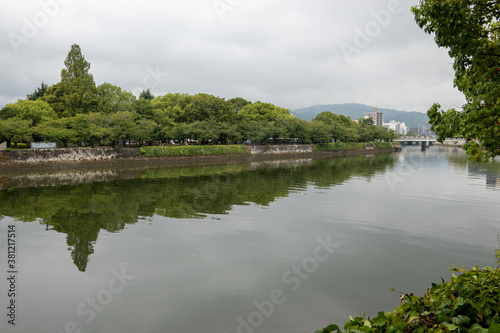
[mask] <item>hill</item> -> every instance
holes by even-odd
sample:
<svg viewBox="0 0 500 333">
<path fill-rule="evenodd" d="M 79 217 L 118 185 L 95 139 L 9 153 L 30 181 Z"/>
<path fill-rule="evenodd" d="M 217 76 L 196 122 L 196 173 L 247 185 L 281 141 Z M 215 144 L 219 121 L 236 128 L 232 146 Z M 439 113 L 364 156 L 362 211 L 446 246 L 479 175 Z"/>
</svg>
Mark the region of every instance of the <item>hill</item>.
<svg viewBox="0 0 500 333">
<path fill-rule="evenodd" d="M 373 107 L 361 104 L 352 103 L 348 104 L 340 104 L 322 105 L 310 106 L 312 107 L 298 109 L 291 111 L 292 114 L 299 118 L 310 121 L 318 114 L 324 111 L 329 111 L 336 114 L 349 116 L 353 119 L 358 119 L 364 116 L 364 114 L 373 111 Z M 404 122 L 408 127 L 413 128 L 417 127 L 421 124 L 429 121 L 427 114 L 419 112 L 410 112 L 379 108 L 378 111 L 384 113 L 384 121 L 387 122 L 394 120 L 400 122 Z"/>
</svg>

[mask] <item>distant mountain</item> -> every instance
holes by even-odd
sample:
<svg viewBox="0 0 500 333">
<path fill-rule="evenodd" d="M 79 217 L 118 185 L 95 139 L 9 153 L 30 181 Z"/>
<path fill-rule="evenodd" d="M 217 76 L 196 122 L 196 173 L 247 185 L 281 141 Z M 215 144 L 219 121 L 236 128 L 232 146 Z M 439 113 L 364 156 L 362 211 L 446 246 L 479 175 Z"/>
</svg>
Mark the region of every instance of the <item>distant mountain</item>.
<svg viewBox="0 0 500 333">
<path fill-rule="evenodd" d="M 309 121 L 316 117 L 316 115 L 324 111 L 329 111 L 336 114 L 349 116 L 354 120 L 363 117 L 365 113 L 372 112 L 374 107 L 361 104 L 350 103 L 349 104 L 318 105 L 294 110 L 290 112 L 297 117 Z M 419 112 L 409 112 L 390 109 L 377 108 L 379 112 L 384 113 L 384 122 L 389 122 L 391 119 L 399 122 L 404 122 L 410 128 L 416 128 L 421 124 L 429 121 L 427 114 Z"/>
</svg>

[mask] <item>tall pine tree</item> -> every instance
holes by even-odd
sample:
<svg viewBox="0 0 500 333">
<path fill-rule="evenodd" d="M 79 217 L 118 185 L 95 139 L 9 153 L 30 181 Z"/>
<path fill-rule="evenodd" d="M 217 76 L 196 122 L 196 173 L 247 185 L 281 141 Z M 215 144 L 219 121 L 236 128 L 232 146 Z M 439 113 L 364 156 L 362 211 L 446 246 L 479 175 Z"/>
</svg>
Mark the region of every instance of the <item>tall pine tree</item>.
<svg viewBox="0 0 500 333">
<path fill-rule="evenodd" d="M 74 43 L 65 61 L 66 68 L 61 71 L 61 86 L 64 96 L 65 112 L 65 116 L 73 116 L 80 113 L 88 113 L 96 110 L 98 99 L 97 90 L 93 76 L 89 73 L 90 63 L 86 61 L 81 52 L 80 46 Z"/>
</svg>

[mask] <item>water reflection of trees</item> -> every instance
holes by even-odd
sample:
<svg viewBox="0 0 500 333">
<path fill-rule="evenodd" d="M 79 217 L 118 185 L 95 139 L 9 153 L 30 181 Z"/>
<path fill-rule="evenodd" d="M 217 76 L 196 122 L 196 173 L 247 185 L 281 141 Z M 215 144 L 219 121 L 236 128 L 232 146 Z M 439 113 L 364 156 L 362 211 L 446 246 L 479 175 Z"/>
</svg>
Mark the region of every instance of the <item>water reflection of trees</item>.
<svg viewBox="0 0 500 333">
<path fill-rule="evenodd" d="M 395 163 L 391 154 L 368 157 L 328 159 L 309 161 L 305 166 L 292 162 L 289 167 L 277 168 L 264 164 L 260 167 L 245 165 L 218 166 L 191 168 L 148 170 L 138 173 L 137 178 L 105 182 L 58 186 L 25 188 L 16 188 L 0 191 L 0 214 L 26 222 L 37 221 L 58 232 L 67 234 L 67 243 L 74 262 L 80 271 L 85 271 L 100 231 L 118 232 L 124 229 L 126 225 L 136 223 L 140 217 L 150 217 L 157 215 L 178 219 L 187 218 L 201 218 L 209 214 L 227 214 L 234 205 L 246 205 L 250 203 L 261 205 L 268 205 L 280 197 L 287 197 L 291 192 L 306 188 L 310 184 L 320 187 L 329 187 L 339 185 L 353 177 L 370 178 L 376 174 L 384 172 Z"/>
</svg>

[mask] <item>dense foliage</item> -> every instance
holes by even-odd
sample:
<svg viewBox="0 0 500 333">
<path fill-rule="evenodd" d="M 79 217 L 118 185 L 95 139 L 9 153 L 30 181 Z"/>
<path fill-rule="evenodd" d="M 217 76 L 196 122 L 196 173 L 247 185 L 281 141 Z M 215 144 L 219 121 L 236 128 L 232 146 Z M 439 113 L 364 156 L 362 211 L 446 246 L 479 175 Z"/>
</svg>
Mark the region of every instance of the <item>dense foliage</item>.
<svg viewBox="0 0 500 333">
<path fill-rule="evenodd" d="M 454 273 L 449 282 L 443 281 L 439 284 L 433 284 L 422 298 L 411 294 L 405 294 L 402 299 L 402 304 L 392 312 L 379 312 L 376 317 L 365 319 L 365 315 L 352 318 L 344 326 L 344 332 L 414 332 L 418 333 L 429 332 L 500 333 L 500 266 L 496 268 L 486 267 L 482 269 L 475 267 L 467 271 L 463 268 L 455 267 L 451 271 L 463 273 L 457 276 Z M 315 333 L 343 332 L 339 326 L 333 324 Z M 496 250 L 497 266 L 500 264 L 500 250 Z"/>
<path fill-rule="evenodd" d="M 334 142 L 330 143 L 322 143 L 315 145 L 314 146 L 314 150 L 320 151 L 339 150 L 349 150 L 360 149 L 364 149 L 366 148 L 366 144 L 362 143 L 348 142 Z"/>
<path fill-rule="evenodd" d="M 154 146 L 142 147 L 140 150 L 141 155 L 149 157 L 176 156 L 187 156 L 210 155 L 244 154 L 247 152 L 245 147 L 241 145 L 227 145 L 223 146 L 219 145 L 212 145 L 210 146 L 203 145 L 199 146 Z"/>
<path fill-rule="evenodd" d="M 430 34 L 434 34 L 437 45 L 449 49 L 449 54 L 454 60 L 455 79 L 453 84 L 466 96 L 466 102 L 461 112 L 454 109 L 442 112 L 440 104 L 435 104 L 428 112 L 433 131 L 437 134 L 440 141 L 456 136 L 460 136 L 471 139 L 465 147 L 471 159 L 481 161 L 500 155 L 500 107 L 499 103 L 500 93 L 500 2 L 493 0 L 463 0 L 453 1 L 431 0 L 421 0 L 419 5 L 412 8 L 418 25 Z"/>
<path fill-rule="evenodd" d="M 153 96 L 149 89 L 143 90 L 138 98 L 133 94 L 109 83 L 96 86 L 93 77 L 89 72 L 91 64 L 85 60 L 78 45 L 73 45 L 66 59 L 60 82 L 49 87 L 44 83 L 24 100 L 7 105 L 0 111 L 0 141 L 7 141 L 15 144 L 36 141 L 53 141 L 64 147 L 69 144 L 84 145 L 114 145 L 120 142 L 153 143 L 176 141 L 180 143 L 188 141 L 204 144 L 224 144 L 248 142 L 259 143 L 318 143 L 336 141 L 345 142 L 383 140 L 391 140 L 395 137 L 394 133 L 364 121 L 358 124 L 347 117 L 325 112 L 319 115 L 311 123 L 290 114 L 290 110 L 260 101 L 253 103 L 242 98 L 225 99 L 206 94 L 191 95 L 172 92 L 162 96 Z"/>
</svg>

